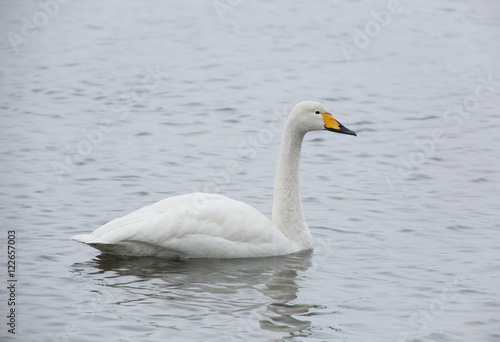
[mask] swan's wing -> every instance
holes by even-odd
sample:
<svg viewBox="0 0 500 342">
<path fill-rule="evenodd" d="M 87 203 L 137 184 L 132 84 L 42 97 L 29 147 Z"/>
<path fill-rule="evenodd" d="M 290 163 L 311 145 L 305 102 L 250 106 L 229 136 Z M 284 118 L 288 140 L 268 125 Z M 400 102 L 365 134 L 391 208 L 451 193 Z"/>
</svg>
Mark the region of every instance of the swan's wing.
<svg viewBox="0 0 500 342">
<path fill-rule="evenodd" d="M 88 244 L 101 250 L 117 254 L 153 255 L 164 256 L 177 255 L 187 257 L 236 257 L 276 255 L 292 252 L 289 241 L 281 231 L 272 225 L 271 221 L 254 208 L 244 203 L 221 195 L 196 193 L 168 198 L 124 216 L 102 226 L 89 235 L 78 235 L 72 239 Z"/>
</svg>

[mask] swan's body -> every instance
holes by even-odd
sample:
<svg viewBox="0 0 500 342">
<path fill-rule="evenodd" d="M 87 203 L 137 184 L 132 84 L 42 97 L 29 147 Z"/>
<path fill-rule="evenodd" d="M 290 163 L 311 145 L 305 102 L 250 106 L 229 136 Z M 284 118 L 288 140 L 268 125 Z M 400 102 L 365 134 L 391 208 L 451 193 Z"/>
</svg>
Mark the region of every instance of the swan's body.
<svg viewBox="0 0 500 342">
<path fill-rule="evenodd" d="M 247 204 L 216 194 L 195 193 L 168 198 L 107 223 L 88 235 L 76 235 L 72 239 L 89 245 L 107 253 L 124 255 L 195 258 L 226 258 L 259 257 L 283 255 L 313 248 L 312 236 L 306 223 L 300 197 L 299 180 L 299 164 L 301 144 L 305 133 L 314 130 L 327 130 L 354 135 L 356 134 L 337 122 L 324 106 L 316 102 L 306 101 L 298 104 L 292 111 L 284 129 L 276 173 L 272 221 Z"/>
<path fill-rule="evenodd" d="M 105 252 L 129 255 L 151 255 L 165 257 L 195 257 L 228 258 L 262 256 L 287 254 L 300 250 L 300 246 L 294 246 L 281 231 L 273 226 L 271 221 L 251 206 L 218 194 L 192 193 L 168 198 L 112 221 L 99 228 L 90 235 L 79 235 L 73 239 L 90 244 Z"/>
</svg>

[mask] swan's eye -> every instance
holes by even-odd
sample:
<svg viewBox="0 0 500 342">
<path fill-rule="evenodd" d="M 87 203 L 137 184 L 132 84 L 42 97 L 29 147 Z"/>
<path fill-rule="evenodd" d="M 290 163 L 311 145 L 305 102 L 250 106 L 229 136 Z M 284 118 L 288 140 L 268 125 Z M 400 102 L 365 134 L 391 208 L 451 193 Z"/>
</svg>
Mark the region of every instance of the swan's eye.
<svg viewBox="0 0 500 342">
<path fill-rule="evenodd" d="M 315 114 L 320 114 L 320 111 L 315 111 Z"/>
</svg>

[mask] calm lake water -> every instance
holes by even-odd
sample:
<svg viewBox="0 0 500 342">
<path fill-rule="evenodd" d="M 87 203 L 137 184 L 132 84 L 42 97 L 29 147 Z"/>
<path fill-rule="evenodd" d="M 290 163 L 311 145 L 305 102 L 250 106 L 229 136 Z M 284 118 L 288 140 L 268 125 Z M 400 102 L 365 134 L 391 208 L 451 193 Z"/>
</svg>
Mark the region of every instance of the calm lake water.
<svg viewBox="0 0 500 342">
<path fill-rule="evenodd" d="M 1 341 L 374 341 L 500 341 L 500 63 L 500 3 L 496 1 L 400 1 L 311 2 L 269 1 L 68 1 L 2 1 L 0 5 L 1 151 L 1 312 Z M 357 137 L 320 132 L 307 134 L 302 150 L 301 184 L 305 213 L 315 241 L 315 251 L 289 256 L 248 260 L 209 260 L 180 261 L 102 256 L 94 249 L 69 240 L 71 236 L 90 232 L 108 221 L 166 197 L 197 191 L 216 192 L 249 203 L 270 217 L 274 174 L 282 125 L 292 107 L 301 100 L 320 100 L 343 124 L 358 133 Z M 7 231 L 16 231 L 15 336 L 8 332 Z"/>
</svg>

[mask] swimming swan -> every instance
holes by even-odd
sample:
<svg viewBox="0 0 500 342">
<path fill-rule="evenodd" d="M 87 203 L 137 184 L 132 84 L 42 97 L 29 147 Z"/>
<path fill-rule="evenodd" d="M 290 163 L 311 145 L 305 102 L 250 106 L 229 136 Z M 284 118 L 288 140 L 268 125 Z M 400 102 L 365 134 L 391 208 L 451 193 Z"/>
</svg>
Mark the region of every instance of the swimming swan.
<svg viewBox="0 0 500 342">
<path fill-rule="evenodd" d="M 139 256 L 151 256 L 171 258 L 228 258 L 261 257 L 283 255 L 313 248 L 312 236 L 305 220 L 300 196 L 299 181 L 299 162 L 301 146 L 304 136 L 308 131 L 323 130 L 353 135 L 357 134 L 338 122 L 321 103 L 306 100 L 296 105 L 291 112 L 284 128 L 278 160 L 274 188 L 274 200 L 272 214 L 272 221 L 249 205 L 218 194 L 194 193 L 167 198 L 149 206 L 144 207 L 123 217 L 111 221 L 87 235 L 77 235 L 71 239 L 87 244 L 105 253 Z"/>
</svg>

